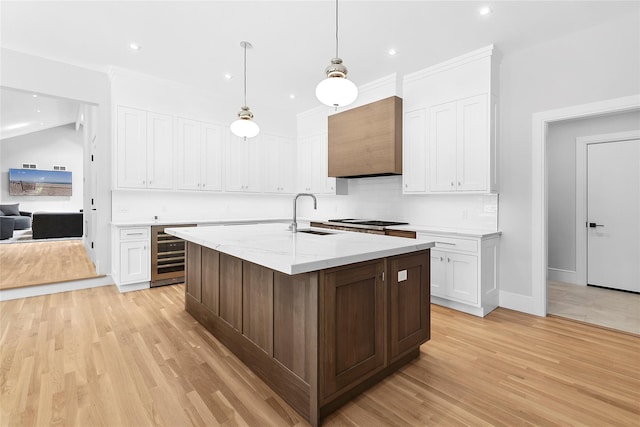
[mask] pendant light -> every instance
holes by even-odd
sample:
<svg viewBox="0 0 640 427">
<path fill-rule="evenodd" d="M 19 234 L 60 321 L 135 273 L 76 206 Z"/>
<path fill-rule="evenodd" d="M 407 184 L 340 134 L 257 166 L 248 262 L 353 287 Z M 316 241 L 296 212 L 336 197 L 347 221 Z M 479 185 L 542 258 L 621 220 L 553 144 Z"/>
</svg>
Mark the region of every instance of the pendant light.
<svg viewBox="0 0 640 427">
<path fill-rule="evenodd" d="M 244 50 L 244 104 L 241 108 L 241 110 L 238 114 L 238 119 L 231 123 L 230 128 L 231 132 L 236 135 L 245 139 L 257 136 L 259 132 L 259 127 L 253 120 L 253 114 L 247 105 L 246 98 L 246 50 L 252 48 L 251 42 L 243 41 L 239 44 Z"/>
<path fill-rule="evenodd" d="M 336 0 L 336 54 L 331 63 L 325 70 L 326 78 L 317 85 L 316 90 L 316 96 L 321 103 L 336 108 L 348 105 L 354 102 L 358 95 L 358 88 L 354 83 L 346 78 L 347 70 L 338 54 L 338 0 Z"/>
</svg>

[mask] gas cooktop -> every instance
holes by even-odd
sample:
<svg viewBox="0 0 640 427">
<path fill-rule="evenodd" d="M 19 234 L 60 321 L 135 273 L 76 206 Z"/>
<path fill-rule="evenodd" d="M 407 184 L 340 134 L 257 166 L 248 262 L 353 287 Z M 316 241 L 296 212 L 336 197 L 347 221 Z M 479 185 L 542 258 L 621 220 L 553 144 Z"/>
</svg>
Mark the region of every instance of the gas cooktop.
<svg viewBox="0 0 640 427">
<path fill-rule="evenodd" d="M 385 227 L 397 225 L 405 225 L 409 223 L 405 222 L 389 221 L 376 220 L 354 219 L 347 218 L 349 219 L 329 219 L 326 223 L 330 225 L 341 225 L 354 227 L 361 228 L 367 228 L 381 230 Z"/>
</svg>

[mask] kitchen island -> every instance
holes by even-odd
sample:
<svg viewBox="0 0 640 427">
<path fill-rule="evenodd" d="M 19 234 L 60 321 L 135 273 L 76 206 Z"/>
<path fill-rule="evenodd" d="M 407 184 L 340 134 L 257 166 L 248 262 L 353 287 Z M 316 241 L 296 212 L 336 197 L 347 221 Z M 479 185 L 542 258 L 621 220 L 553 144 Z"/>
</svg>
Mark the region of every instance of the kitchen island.
<svg viewBox="0 0 640 427">
<path fill-rule="evenodd" d="M 164 231 L 187 241 L 185 306 L 187 311 L 286 401 L 313 425 L 319 425 L 323 417 L 419 355 L 419 347 L 430 337 L 429 282 L 430 249 L 434 243 L 402 238 L 308 228 L 291 234 L 286 224 L 251 225 L 173 228 Z"/>
</svg>

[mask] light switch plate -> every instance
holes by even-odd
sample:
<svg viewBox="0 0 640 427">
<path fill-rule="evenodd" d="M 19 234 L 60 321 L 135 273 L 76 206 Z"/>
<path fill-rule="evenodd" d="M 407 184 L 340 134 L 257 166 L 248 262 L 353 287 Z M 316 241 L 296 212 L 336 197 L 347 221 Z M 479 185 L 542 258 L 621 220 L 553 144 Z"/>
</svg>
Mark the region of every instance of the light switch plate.
<svg viewBox="0 0 640 427">
<path fill-rule="evenodd" d="M 407 280 L 407 270 L 400 270 L 402 271 L 398 271 L 398 282 L 405 281 Z"/>
</svg>

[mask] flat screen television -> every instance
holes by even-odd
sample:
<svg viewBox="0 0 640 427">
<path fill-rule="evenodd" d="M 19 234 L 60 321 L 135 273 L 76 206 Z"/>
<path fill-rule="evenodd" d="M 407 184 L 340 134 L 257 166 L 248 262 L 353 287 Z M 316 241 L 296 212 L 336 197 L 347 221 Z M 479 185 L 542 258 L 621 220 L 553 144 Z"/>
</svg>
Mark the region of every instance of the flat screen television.
<svg viewBox="0 0 640 427">
<path fill-rule="evenodd" d="M 9 169 L 9 194 L 17 196 L 72 196 L 72 171 L 58 171 L 31 169 Z"/>
</svg>

